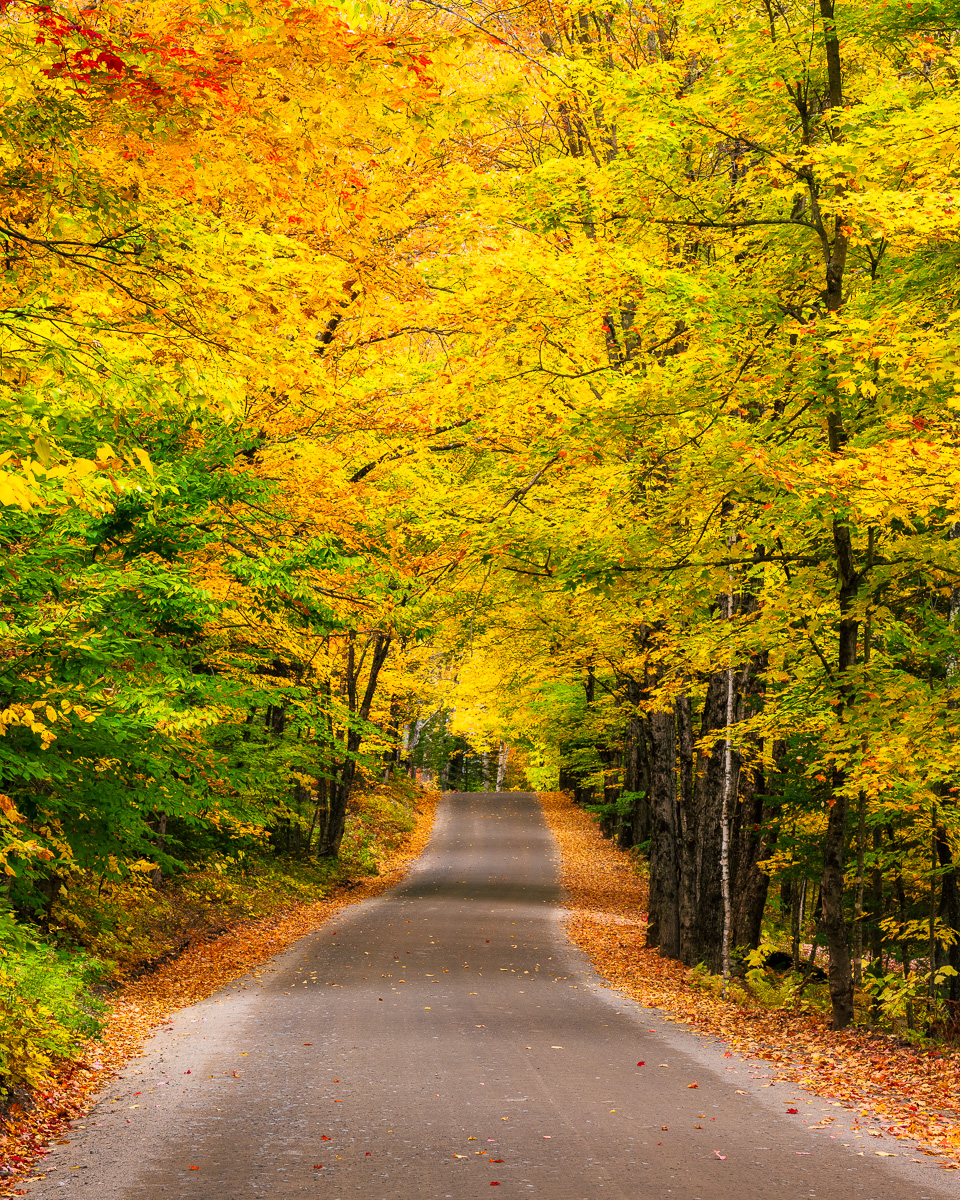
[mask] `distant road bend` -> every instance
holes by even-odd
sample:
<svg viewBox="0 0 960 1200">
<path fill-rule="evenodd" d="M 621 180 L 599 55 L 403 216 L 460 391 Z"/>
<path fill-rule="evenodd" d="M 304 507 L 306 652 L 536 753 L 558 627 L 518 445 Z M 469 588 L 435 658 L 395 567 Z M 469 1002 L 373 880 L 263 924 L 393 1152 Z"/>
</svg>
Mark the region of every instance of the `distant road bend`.
<svg viewBox="0 0 960 1200">
<path fill-rule="evenodd" d="M 308 1196 L 332 1200 L 474 1200 L 478 1198 L 740 1200 L 817 1197 L 821 1200 L 934 1200 L 957 1195 L 957 1175 L 911 1163 L 902 1143 L 864 1138 L 850 1128 L 851 1113 L 769 1080 L 758 1067 L 604 989 L 561 931 L 555 848 L 533 794 L 453 794 L 443 801 L 429 848 L 401 886 L 348 910 L 281 956 L 261 981 L 248 978 L 176 1015 L 47 1161 L 47 1174 L 27 1193 L 38 1200 L 75 1195 L 98 1200 L 238 1200 Z"/>
</svg>

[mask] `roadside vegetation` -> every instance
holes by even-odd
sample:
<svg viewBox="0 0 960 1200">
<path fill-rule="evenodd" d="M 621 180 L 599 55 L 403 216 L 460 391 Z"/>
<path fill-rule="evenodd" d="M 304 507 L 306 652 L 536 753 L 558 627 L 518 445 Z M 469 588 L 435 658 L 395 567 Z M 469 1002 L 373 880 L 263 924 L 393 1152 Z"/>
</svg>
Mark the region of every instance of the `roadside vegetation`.
<svg viewBox="0 0 960 1200">
<path fill-rule="evenodd" d="M 409 842 L 417 824 L 416 810 L 426 802 L 422 790 L 404 778 L 358 792 L 351 803 L 340 857 L 326 860 L 274 853 L 265 837 L 237 839 L 224 854 L 198 856 L 156 883 L 148 870 L 114 881 L 79 871 L 72 874 L 40 925 L 16 920 L 8 914 L 0 925 L 0 1112 L 30 1107 L 33 1093 L 49 1085 L 73 1059 L 87 1054 L 102 1032 L 113 1001 L 132 981 L 148 977 L 167 964 L 175 963 L 191 946 L 215 943 L 218 938 L 304 905 L 309 906 L 337 894 L 347 895 L 365 880 L 380 876 L 382 863 L 393 861 Z"/>
<path fill-rule="evenodd" d="M 902 1019 L 888 1015 L 873 1021 L 869 994 L 861 994 L 858 1005 L 859 1023 L 841 1032 L 831 1029 L 831 1003 L 826 983 L 809 975 L 765 967 L 759 954 L 729 983 L 703 966 L 688 968 L 648 945 L 648 872 L 641 859 L 602 835 L 595 818 L 562 793 L 541 793 L 546 819 L 561 848 L 562 878 L 567 898 L 566 930 L 609 985 L 701 1033 L 719 1036 L 728 1048 L 725 1053 L 742 1053 L 771 1077 L 796 1082 L 853 1114 L 853 1137 L 862 1139 L 864 1153 L 899 1154 L 949 1170 L 960 1170 L 960 1049 L 917 1036 Z M 772 927 L 770 946 L 782 944 L 782 930 Z"/>
</svg>

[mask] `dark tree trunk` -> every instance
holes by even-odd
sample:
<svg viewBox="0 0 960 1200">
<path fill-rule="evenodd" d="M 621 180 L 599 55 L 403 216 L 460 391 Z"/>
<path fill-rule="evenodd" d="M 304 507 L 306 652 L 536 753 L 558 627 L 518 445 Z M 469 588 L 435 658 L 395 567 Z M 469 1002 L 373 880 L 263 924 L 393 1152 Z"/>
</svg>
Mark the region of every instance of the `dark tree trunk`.
<svg viewBox="0 0 960 1200">
<path fill-rule="evenodd" d="M 945 824 L 938 820 L 935 825 L 935 844 L 939 865 L 943 871 L 938 915 L 947 928 L 960 932 L 960 892 L 957 867 Z M 942 959 L 937 966 L 951 966 L 957 974 L 946 978 L 943 987 L 943 996 L 948 1009 L 948 1020 L 952 1032 L 960 1032 L 960 941 L 955 941 L 941 951 Z"/>
<path fill-rule="evenodd" d="M 166 851 L 166 837 L 167 813 L 159 813 L 156 828 L 156 845 L 158 850 L 162 853 Z M 158 864 L 151 874 L 151 883 L 153 887 L 159 888 L 162 882 L 163 874 L 161 866 Z"/>
<path fill-rule="evenodd" d="M 823 926 L 829 954 L 829 988 L 833 1012 L 833 1029 L 844 1029 L 854 1017 L 852 968 L 849 935 L 843 903 L 844 893 L 844 851 L 848 801 L 842 790 L 843 778 L 835 778 L 823 851 L 823 869 L 821 885 L 821 900 L 823 916 Z"/>
<path fill-rule="evenodd" d="M 742 786 L 739 807 L 741 817 L 736 844 L 737 848 L 733 902 L 732 942 L 735 947 L 754 949 L 760 944 L 762 919 L 769 887 L 769 876 L 757 866 L 757 862 L 768 856 L 776 842 L 777 830 L 764 824 L 764 796 L 765 777 L 762 769 L 742 773 Z"/>
<path fill-rule="evenodd" d="M 645 759 L 642 722 L 633 711 L 628 720 L 624 738 L 623 761 L 623 791 L 634 796 L 620 823 L 618 831 L 618 843 L 624 850 L 646 841 L 647 817 L 646 798 L 641 799 L 637 794 L 646 790 L 643 775 Z M 635 703 L 634 693 L 637 689 L 631 682 L 626 685 L 628 702 Z"/>
<path fill-rule="evenodd" d="M 735 924 L 739 944 L 755 949 L 759 944 L 762 933 L 762 919 L 769 890 L 769 876 L 756 864 L 769 858 L 776 848 L 780 831 L 781 805 L 773 802 L 773 798 L 782 796 L 783 786 L 781 771 L 787 748 L 785 741 L 777 740 L 773 743 L 772 754 L 775 765 L 769 776 L 759 769 L 754 776 L 753 811 L 753 825 L 750 831 L 753 854 L 745 855 L 739 878 L 742 897 Z M 763 803 L 764 792 L 767 796 L 767 804 Z"/>
<path fill-rule="evenodd" d="M 347 705 L 350 719 L 345 736 L 344 752 L 339 772 L 331 783 L 329 813 L 326 831 L 318 847 L 318 855 L 322 857 L 336 857 L 339 853 L 345 829 L 348 802 L 356 776 L 357 758 L 363 737 L 362 725 L 368 720 L 380 673 L 388 655 L 392 639 L 390 635 L 379 632 L 371 635 L 372 643 L 368 643 L 367 650 L 371 652 L 366 684 L 361 698 L 358 689 L 360 669 L 356 660 L 355 643 L 352 637 L 348 648 L 346 677 Z"/>
<path fill-rule="evenodd" d="M 560 768 L 559 773 L 558 790 L 573 793 L 577 785 L 576 777 L 570 767 L 564 764 Z M 561 753 L 564 753 L 569 748 L 561 747 Z"/>
<path fill-rule="evenodd" d="M 680 861 L 678 910 L 679 920 L 680 960 L 689 966 L 694 966 L 698 961 L 696 938 L 697 908 L 697 858 L 698 816 L 695 800 L 694 775 L 694 740 L 690 696 L 685 694 L 676 703 L 677 746 L 679 771 L 678 809 L 680 820 Z"/>
<path fill-rule="evenodd" d="M 680 953 L 678 855 L 676 809 L 676 739 L 674 713 L 670 712 L 654 712 L 649 719 L 652 751 L 651 762 L 651 916 L 655 915 L 653 926 L 660 955 L 677 959 Z M 648 944 L 651 944 L 651 933 L 648 927 Z"/>
<path fill-rule="evenodd" d="M 693 942 L 687 949 L 688 956 L 695 962 L 703 962 L 715 973 L 721 969 L 723 931 L 723 895 L 721 877 L 721 825 L 724 783 L 724 743 L 718 739 L 709 750 L 699 751 L 694 786 L 694 802 L 696 825 L 696 919 Z M 727 672 L 718 672 L 710 676 L 701 719 L 701 738 L 726 727 Z"/>
<path fill-rule="evenodd" d="M 624 790 L 633 793 L 635 797 L 620 828 L 620 844 L 625 848 L 641 845 L 647 841 L 650 835 L 650 782 L 647 722 L 638 714 L 637 707 L 641 698 L 641 690 L 637 682 L 631 679 L 627 684 L 627 698 L 631 708 L 631 715 L 627 724 L 626 743 L 624 754 Z"/>
<path fill-rule="evenodd" d="M 821 892 L 824 931 L 829 955 L 829 985 L 833 1014 L 833 1029 L 844 1029 L 854 1018 L 853 977 L 849 930 L 844 909 L 844 869 L 848 800 L 844 790 L 845 780 L 842 771 L 834 770 L 826 836 L 824 841 Z M 844 583 L 840 590 L 841 613 L 848 610 L 857 589 L 857 577 L 853 568 L 849 529 L 836 522 L 834 530 L 839 572 Z M 838 665 L 841 675 L 856 664 L 858 621 L 844 617 L 840 622 Z M 851 702 L 849 691 L 841 684 L 841 695 L 845 709 Z"/>
</svg>

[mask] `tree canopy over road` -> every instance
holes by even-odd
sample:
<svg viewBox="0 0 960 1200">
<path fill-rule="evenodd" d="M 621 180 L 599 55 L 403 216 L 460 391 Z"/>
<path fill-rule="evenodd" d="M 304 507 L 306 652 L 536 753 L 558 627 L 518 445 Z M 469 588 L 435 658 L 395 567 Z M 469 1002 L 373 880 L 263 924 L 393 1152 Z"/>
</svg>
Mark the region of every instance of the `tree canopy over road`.
<svg viewBox="0 0 960 1200">
<path fill-rule="evenodd" d="M 532 1 L 525 5 L 234 0 L 0 0 L 0 547 L 0 864 L 8 961 L 38 934 L 68 945 L 70 896 L 81 887 L 155 886 L 198 862 L 229 872 L 248 853 L 329 861 L 341 854 L 358 792 L 418 770 L 459 788 L 511 785 L 569 790 L 651 866 L 649 942 L 665 956 L 727 976 L 749 951 L 779 942 L 794 964 L 825 947 L 834 1027 L 865 1016 L 937 1037 L 960 1031 L 960 675 L 959 285 L 960 11 L 951 0 L 743 0 L 654 4 Z"/>
</svg>

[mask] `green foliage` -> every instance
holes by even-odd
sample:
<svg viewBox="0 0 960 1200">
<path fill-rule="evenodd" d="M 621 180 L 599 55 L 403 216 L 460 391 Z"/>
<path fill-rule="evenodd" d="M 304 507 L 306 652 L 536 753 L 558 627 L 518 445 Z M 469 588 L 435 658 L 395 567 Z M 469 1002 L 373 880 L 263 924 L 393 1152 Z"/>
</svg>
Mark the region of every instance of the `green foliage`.
<svg viewBox="0 0 960 1200">
<path fill-rule="evenodd" d="M 15 922 L 10 912 L 0 912 L 0 1101 L 9 1088 L 39 1086 L 60 1061 L 72 1057 L 85 1040 L 99 1034 L 104 1006 L 92 989 L 111 966 L 82 954 L 61 952 L 39 942 Z"/>
</svg>

